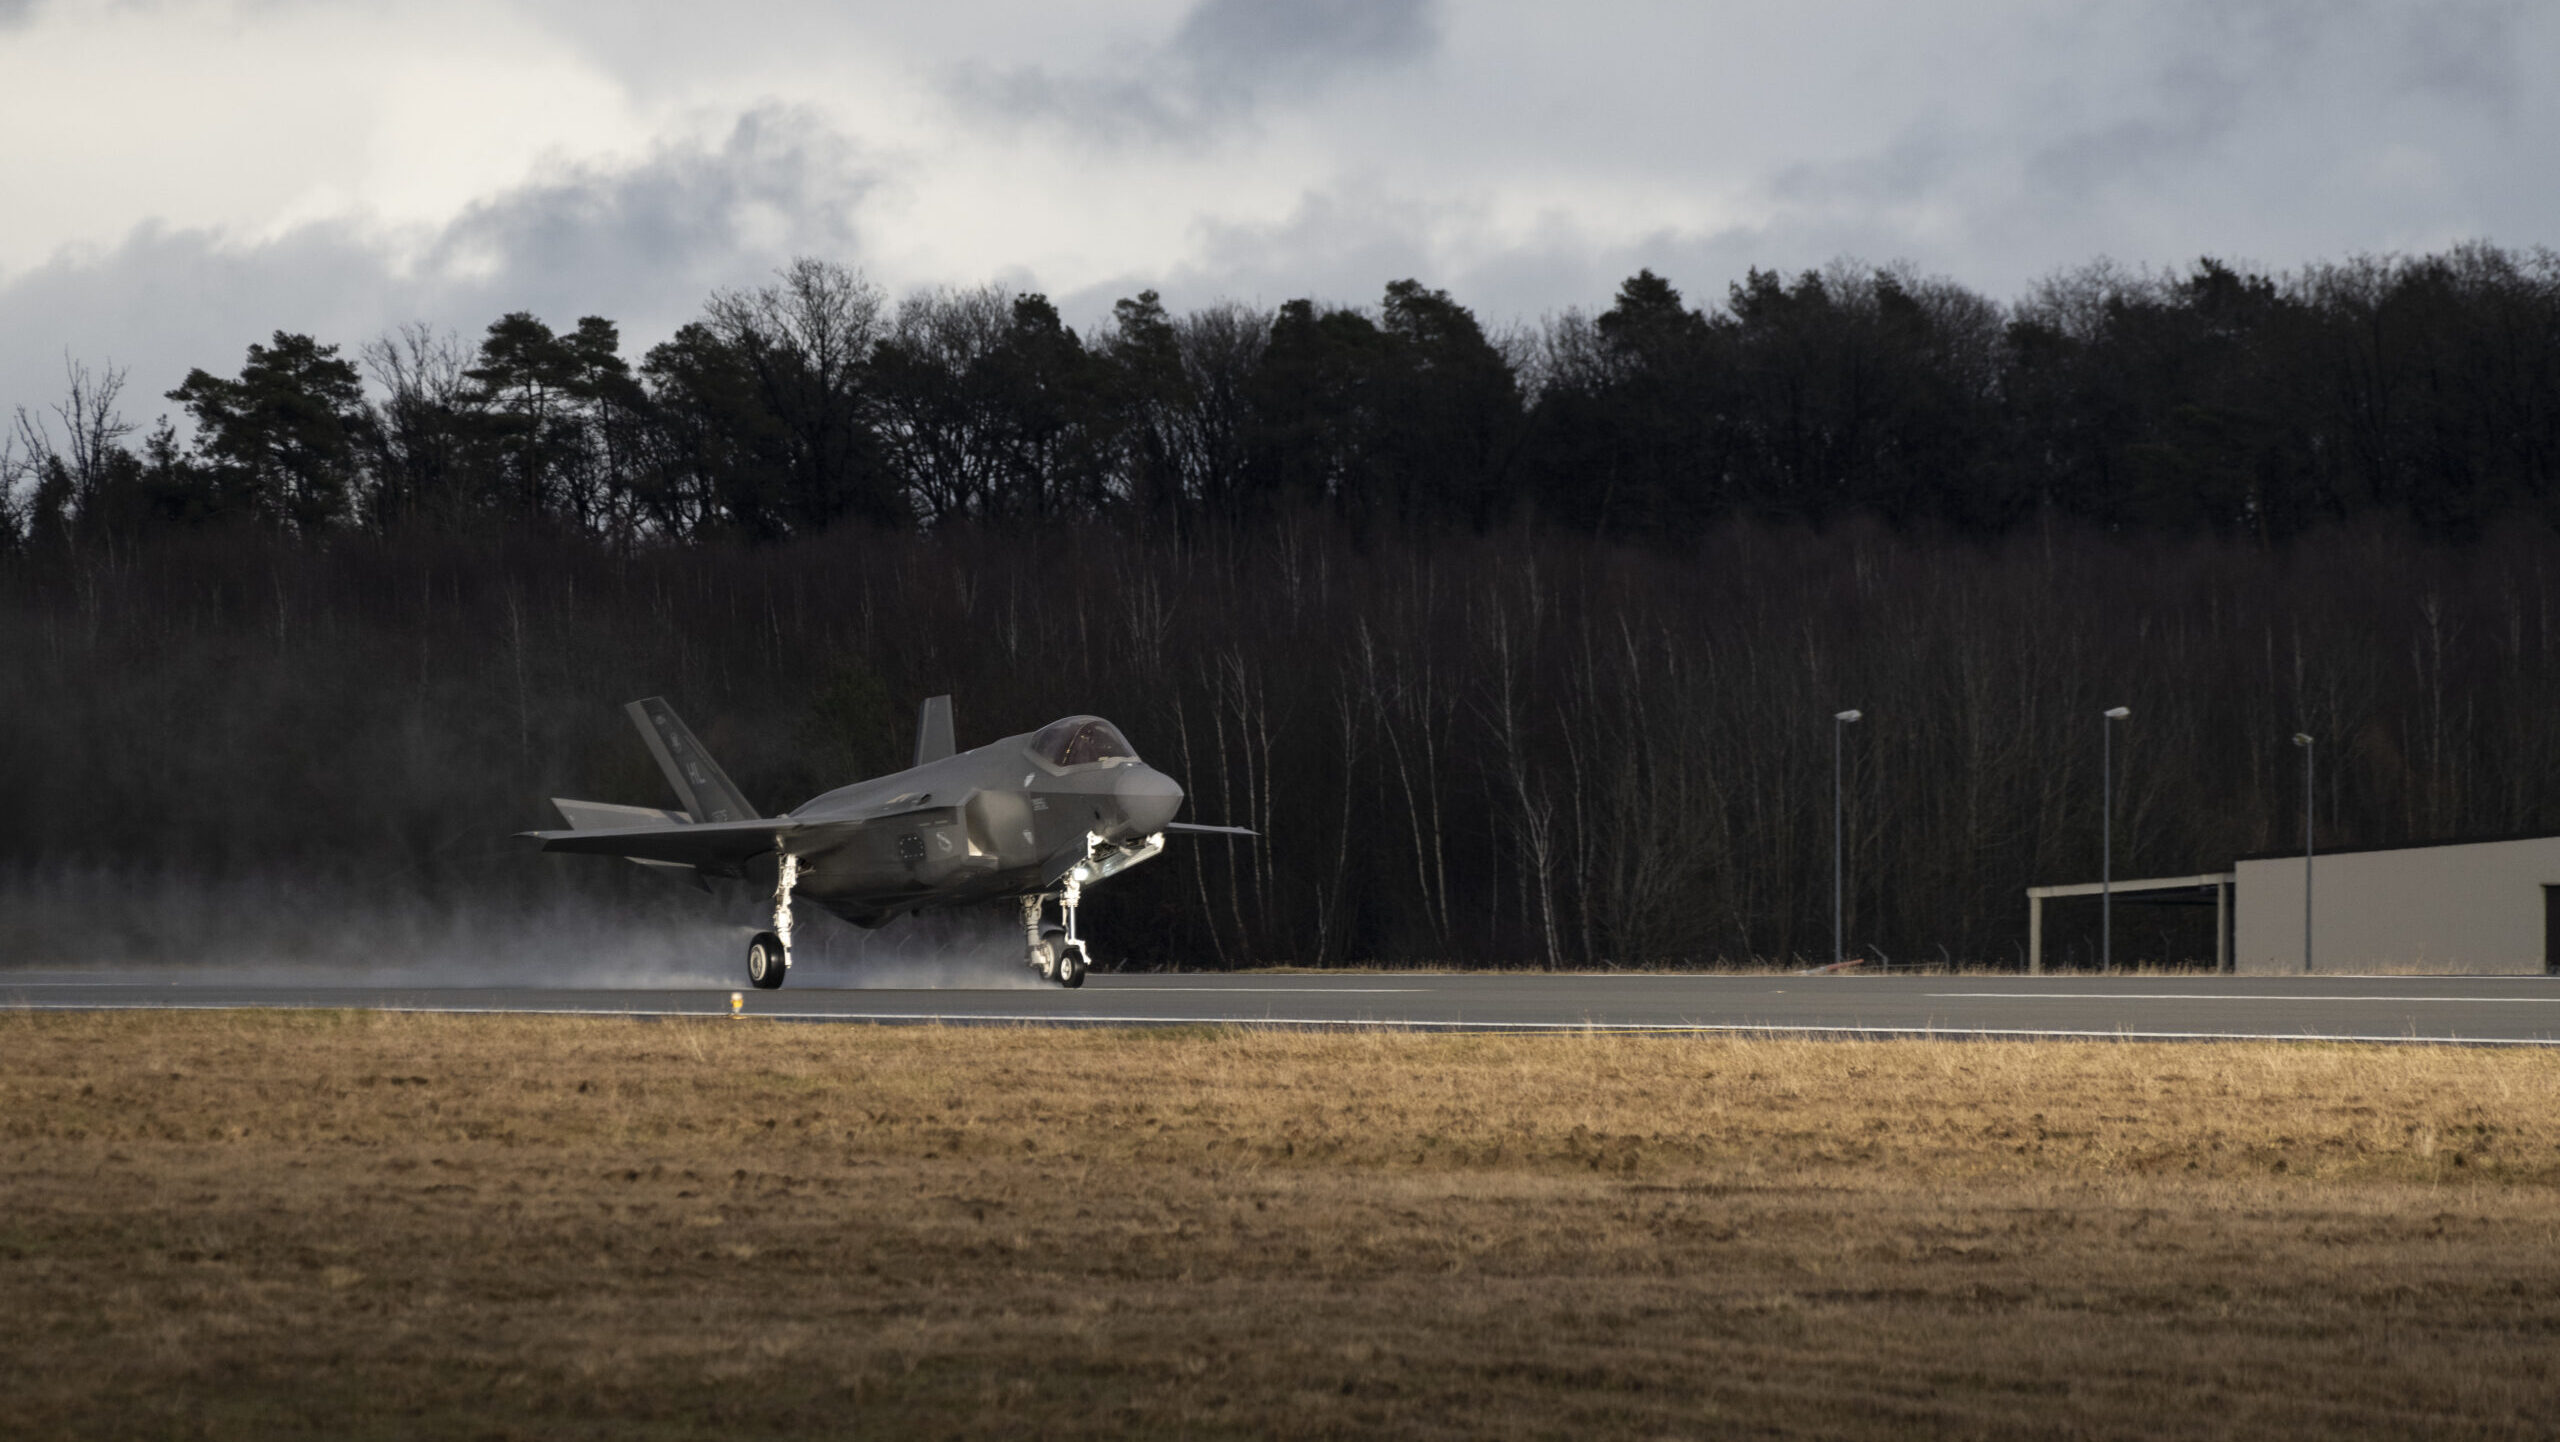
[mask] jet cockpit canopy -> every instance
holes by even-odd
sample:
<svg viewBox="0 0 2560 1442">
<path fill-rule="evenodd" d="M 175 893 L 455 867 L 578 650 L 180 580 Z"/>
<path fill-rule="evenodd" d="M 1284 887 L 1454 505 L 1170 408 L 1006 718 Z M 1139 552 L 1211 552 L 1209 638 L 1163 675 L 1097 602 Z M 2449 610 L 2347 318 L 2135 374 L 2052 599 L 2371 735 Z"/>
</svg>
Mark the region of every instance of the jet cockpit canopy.
<svg viewBox="0 0 2560 1442">
<path fill-rule="evenodd" d="M 1033 738 L 1030 748 L 1034 755 L 1054 766 L 1062 768 L 1107 761 L 1138 759 L 1135 750 L 1111 723 L 1098 717 L 1082 716 L 1059 720 L 1042 729 Z"/>
</svg>

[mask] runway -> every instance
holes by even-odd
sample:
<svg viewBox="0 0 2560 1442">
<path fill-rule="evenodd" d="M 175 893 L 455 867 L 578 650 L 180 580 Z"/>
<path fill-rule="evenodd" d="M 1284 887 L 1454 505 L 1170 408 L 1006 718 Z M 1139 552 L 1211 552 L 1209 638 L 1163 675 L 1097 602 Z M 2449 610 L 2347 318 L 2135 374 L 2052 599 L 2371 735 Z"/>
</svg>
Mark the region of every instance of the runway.
<svg viewBox="0 0 2560 1442">
<path fill-rule="evenodd" d="M 1640 974 L 1399 974 L 1094 975 L 1083 989 L 738 989 L 745 1016 L 810 1022 L 1124 1026 L 1213 1025 L 1511 1032 L 1595 1030 L 1863 1037 L 2334 1040 L 2560 1046 L 2560 978 L 2256 977 L 1703 976 Z M 516 988 L 479 985 L 324 986 L 290 982 L 229 982 L 155 973 L 0 972 L 0 1006 L 46 1010 L 264 1008 L 341 1008 L 428 1012 L 704 1016 L 729 1012 L 731 988 Z"/>
</svg>

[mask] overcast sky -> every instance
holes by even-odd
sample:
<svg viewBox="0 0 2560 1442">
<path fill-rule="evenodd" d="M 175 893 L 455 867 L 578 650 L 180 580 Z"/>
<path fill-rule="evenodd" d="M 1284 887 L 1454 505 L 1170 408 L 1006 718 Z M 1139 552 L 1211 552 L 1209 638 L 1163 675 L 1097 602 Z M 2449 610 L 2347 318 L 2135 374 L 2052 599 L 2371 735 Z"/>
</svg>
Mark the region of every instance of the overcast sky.
<svg viewBox="0 0 2560 1442">
<path fill-rule="evenodd" d="M 147 421 L 189 364 L 234 372 L 246 344 L 282 327 L 354 346 L 411 318 L 473 334 L 504 310 L 617 319 L 633 355 L 686 319 L 713 287 L 756 283 L 794 253 L 844 259 L 890 289 L 990 282 L 1049 292 L 1080 327 L 1150 284 L 1178 307 L 1215 299 L 1368 301 L 1404 275 L 1449 289 L 1493 324 L 1606 303 L 1620 278 L 1648 265 L 1705 301 L 1748 268 L 1903 260 L 2003 297 L 2092 257 L 2166 267 L 2209 253 L 2268 266 L 2485 239 L 2517 247 L 2560 242 L 2560 5 L 2489 0 L 2024 0 L 1517 3 L 1513 0 L 940 0 L 939 4 L 614 0 L 0 0 L 0 409 L 54 399 L 65 354 L 131 369 L 126 410 Z"/>
</svg>

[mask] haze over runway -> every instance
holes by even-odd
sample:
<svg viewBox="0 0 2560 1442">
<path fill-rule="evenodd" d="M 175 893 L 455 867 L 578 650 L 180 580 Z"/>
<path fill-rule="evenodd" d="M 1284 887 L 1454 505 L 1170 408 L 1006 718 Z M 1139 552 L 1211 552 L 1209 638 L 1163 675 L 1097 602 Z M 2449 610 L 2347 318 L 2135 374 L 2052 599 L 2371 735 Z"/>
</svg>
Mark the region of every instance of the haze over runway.
<svg viewBox="0 0 2560 1442">
<path fill-rule="evenodd" d="M 1208 1025 L 1480 1031 L 1607 1031 L 1968 1038 L 2257 1039 L 2560 1046 L 2560 978 L 2108 976 L 2022 978 L 1951 975 L 1867 977 L 1599 974 L 1347 972 L 1322 974 L 1095 974 L 1084 989 L 837 989 L 806 987 L 740 992 L 748 1017 L 887 1024 Z M 20 972 L 0 981 L 0 1005 L 47 1010 L 277 1007 L 686 1017 L 727 1013 L 731 989 L 346 986 L 175 979 L 168 972 Z"/>
</svg>

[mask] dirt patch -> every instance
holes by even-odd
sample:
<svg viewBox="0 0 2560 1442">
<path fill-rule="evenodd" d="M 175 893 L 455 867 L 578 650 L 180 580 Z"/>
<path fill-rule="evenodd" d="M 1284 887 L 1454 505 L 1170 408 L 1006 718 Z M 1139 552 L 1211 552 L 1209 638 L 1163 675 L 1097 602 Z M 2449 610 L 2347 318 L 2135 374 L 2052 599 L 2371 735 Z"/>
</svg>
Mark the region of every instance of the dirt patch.
<svg viewBox="0 0 2560 1442">
<path fill-rule="evenodd" d="M 14 1015 L 0 1025 L 0 1434 L 684 1436 L 803 1432 L 953 1435 L 2175 1435 L 2544 1434 L 2560 1421 L 2560 1057 L 2538 1052 L 2231 1045 L 1824 1043 L 1714 1039 L 879 1029 L 750 1022 L 260 1013 Z"/>
</svg>

